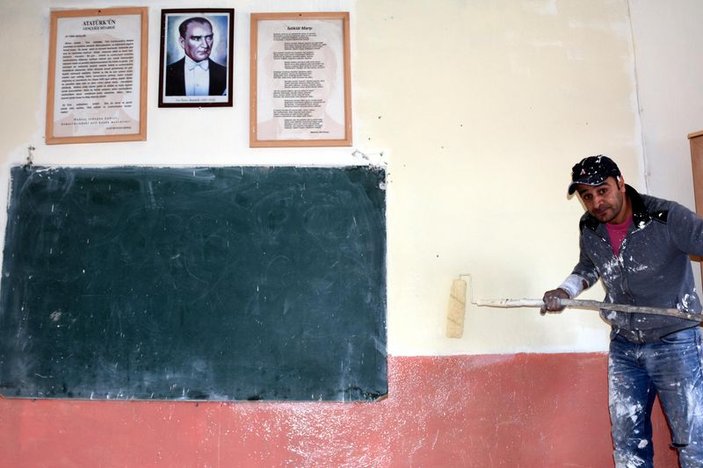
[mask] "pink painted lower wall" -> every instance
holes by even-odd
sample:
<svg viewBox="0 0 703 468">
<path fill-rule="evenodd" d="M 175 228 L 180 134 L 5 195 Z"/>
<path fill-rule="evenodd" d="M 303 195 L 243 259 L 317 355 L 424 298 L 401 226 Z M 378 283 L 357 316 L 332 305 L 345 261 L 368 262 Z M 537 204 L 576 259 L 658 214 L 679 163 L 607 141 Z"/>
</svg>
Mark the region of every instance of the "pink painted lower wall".
<svg viewBox="0 0 703 468">
<path fill-rule="evenodd" d="M 605 354 L 521 354 L 507 355 L 434 357 L 389 357 L 389 397 L 375 403 L 253 403 L 32 400 L 0 399 L 0 466 L 15 467 L 321 467 L 608 467 L 612 464 L 607 407 L 606 358 Z M 655 419 L 655 450 L 657 467 L 677 467 L 675 455 L 668 447 L 669 432 L 658 408 Z"/>
</svg>

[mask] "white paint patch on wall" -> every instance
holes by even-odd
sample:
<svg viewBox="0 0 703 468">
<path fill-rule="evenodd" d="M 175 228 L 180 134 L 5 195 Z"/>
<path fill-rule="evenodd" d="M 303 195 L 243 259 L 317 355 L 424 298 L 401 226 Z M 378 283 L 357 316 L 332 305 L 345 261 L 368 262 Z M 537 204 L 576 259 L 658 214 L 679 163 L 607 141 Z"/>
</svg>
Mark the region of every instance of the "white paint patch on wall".
<svg viewBox="0 0 703 468">
<path fill-rule="evenodd" d="M 557 16 L 558 12 L 557 0 L 549 0 L 547 1 L 532 1 L 527 3 L 528 6 L 534 7 L 535 11 L 539 14 L 553 16 Z"/>
</svg>

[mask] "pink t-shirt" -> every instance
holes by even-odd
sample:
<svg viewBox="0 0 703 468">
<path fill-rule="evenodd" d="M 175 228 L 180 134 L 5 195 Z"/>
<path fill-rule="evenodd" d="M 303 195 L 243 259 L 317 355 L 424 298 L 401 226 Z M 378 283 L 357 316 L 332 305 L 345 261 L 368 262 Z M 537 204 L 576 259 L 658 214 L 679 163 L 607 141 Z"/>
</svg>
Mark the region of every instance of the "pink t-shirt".
<svg viewBox="0 0 703 468">
<path fill-rule="evenodd" d="M 616 257 L 619 253 L 621 245 L 633 221 L 631 216 L 624 223 L 620 224 L 615 224 L 607 223 L 606 228 L 610 239 L 613 253 Z"/>
</svg>

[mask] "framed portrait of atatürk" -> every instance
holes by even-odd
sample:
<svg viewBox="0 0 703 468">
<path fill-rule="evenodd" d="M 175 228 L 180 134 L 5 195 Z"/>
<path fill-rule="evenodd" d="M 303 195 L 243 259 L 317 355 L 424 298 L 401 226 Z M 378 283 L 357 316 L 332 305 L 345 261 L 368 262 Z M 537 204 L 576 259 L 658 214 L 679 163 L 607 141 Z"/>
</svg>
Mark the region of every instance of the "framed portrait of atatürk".
<svg viewBox="0 0 703 468">
<path fill-rule="evenodd" d="M 159 79 L 159 107 L 198 107 L 217 106 L 224 107 L 233 105 L 233 71 L 234 9 L 162 9 L 161 14 L 161 37 Z"/>
</svg>

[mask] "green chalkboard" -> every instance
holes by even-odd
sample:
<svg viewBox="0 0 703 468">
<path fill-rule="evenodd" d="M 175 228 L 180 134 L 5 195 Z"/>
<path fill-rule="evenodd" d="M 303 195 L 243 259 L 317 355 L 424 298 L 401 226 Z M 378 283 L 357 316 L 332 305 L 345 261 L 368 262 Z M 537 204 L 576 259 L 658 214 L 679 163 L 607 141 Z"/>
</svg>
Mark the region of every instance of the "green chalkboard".
<svg viewBox="0 0 703 468">
<path fill-rule="evenodd" d="M 386 340 L 386 248 L 384 170 L 370 167 L 319 168 L 303 167 L 148 168 L 140 167 L 92 168 L 13 167 L 0 294 L 0 393 L 8 397 L 100 399 L 269 400 L 373 400 L 387 393 Z"/>
</svg>

